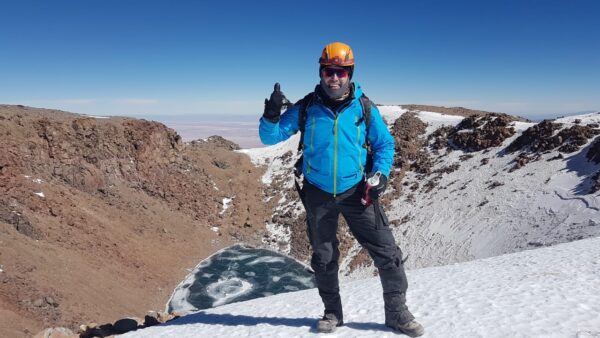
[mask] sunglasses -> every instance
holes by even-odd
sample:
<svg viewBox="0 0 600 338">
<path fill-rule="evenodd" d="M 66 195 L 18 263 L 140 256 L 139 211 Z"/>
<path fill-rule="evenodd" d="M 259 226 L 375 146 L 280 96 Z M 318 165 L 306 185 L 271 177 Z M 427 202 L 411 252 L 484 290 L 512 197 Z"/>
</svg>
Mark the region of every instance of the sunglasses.
<svg viewBox="0 0 600 338">
<path fill-rule="evenodd" d="M 338 78 L 344 78 L 348 76 L 349 76 L 349 72 L 347 69 L 339 68 L 324 68 L 322 71 L 323 76 L 328 77 L 332 77 L 336 74 Z"/>
</svg>

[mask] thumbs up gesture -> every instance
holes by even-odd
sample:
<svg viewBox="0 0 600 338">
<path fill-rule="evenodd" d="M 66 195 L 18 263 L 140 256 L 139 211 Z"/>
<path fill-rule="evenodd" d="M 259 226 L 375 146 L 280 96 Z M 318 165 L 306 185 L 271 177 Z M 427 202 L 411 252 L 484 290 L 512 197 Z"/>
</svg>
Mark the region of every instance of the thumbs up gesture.
<svg viewBox="0 0 600 338">
<path fill-rule="evenodd" d="M 280 118 L 281 112 L 283 106 L 289 107 L 293 104 L 288 100 L 280 89 L 280 84 L 275 82 L 274 89 L 269 99 L 265 99 L 265 104 L 263 116 L 266 119 L 272 122 L 278 122 Z"/>
</svg>

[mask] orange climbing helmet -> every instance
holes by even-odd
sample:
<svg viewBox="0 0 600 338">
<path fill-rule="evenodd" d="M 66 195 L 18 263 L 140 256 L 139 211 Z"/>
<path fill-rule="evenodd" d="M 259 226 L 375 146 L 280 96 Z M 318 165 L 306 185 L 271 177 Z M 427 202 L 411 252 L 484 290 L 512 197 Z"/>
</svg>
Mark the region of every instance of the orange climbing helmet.
<svg viewBox="0 0 600 338">
<path fill-rule="evenodd" d="M 354 66 L 354 59 L 352 50 L 349 45 L 341 42 L 334 42 L 325 46 L 319 59 L 320 66 L 342 66 L 340 67 Z"/>
</svg>

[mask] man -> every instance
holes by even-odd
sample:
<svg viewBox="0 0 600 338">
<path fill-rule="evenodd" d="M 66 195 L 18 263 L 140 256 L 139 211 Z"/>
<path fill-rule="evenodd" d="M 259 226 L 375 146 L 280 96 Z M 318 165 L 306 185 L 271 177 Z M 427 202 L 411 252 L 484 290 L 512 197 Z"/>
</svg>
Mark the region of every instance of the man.
<svg viewBox="0 0 600 338">
<path fill-rule="evenodd" d="M 385 307 L 385 324 L 393 329 L 414 337 L 422 335 L 424 330 L 407 308 L 405 296 L 407 288 L 407 281 L 402 260 L 402 253 L 396 244 L 384 212 L 377 200 L 384 191 L 393 162 L 394 141 L 377 108 L 365 98 L 359 85 L 351 82 L 354 68 L 354 59 L 352 49 L 344 43 L 334 42 L 324 47 L 319 63 L 320 84 L 315 87 L 315 92 L 281 114 L 282 107 L 289 103 L 277 85 L 269 100 L 265 100 L 265 110 L 260 122 L 259 133 L 263 144 L 274 144 L 285 140 L 300 130 L 302 134 L 303 153 L 302 170 L 304 181 L 301 194 L 307 215 L 307 231 L 313 253 L 311 261 L 319 293 L 325 306 L 324 316 L 318 323 L 318 332 L 333 332 L 337 326 L 343 325 L 343 315 L 339 289 L 338 274 L 339 242 L 336 236 L 339 213 L 345 218 L 352 233 L 361 245 L 367 249 L 379 271 Z M 364 205 L 361 201 L 365 194 L 365 177 L 370 178 L 378 172 L 382 174 L 377 185 L 368 190 L 368 195 L 375 203 Z M 371 147 L 372 164 L 368 165 L 367 143 Z"/>
</svg>

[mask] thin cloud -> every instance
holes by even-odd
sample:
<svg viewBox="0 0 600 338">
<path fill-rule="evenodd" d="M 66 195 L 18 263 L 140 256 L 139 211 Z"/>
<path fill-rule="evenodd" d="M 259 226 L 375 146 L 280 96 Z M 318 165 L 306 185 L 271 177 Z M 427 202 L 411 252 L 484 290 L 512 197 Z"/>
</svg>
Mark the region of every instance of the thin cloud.
<svg viewBox="0 0 600 338">
<path fill-rule="evenodd" d="M 98 101 L 95 99 L 64 99 L 62 100 L 56 100 L 55 102 L 56 104 L 73 105 L 87 105 L 96 103 Z"/>
<path fill-rule="evenodd" d="M 433 101 L 427 104 L 430 105 L 437 106 L 452 107 L 461 107 L 470 108 L 479 106 L 481 103 L 480 101 L 458 100 L 453 100 L 451 101 Z"/>
<path fill-rule="evenodd" d="M 159 99 L 143 98 L 122 98 L 124 99 L 119 99 L 115 100 L 115 103 L 119 104 L 132 105 L 153 105 L 159 103 Z"/>
</svg>

